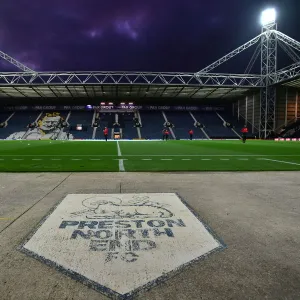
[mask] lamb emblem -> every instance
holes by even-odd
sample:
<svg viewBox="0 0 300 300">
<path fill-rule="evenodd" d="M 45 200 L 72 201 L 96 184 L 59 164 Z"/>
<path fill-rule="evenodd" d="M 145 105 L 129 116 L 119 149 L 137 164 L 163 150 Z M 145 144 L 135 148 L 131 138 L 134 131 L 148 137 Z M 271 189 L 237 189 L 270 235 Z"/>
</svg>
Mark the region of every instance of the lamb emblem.
<svg viewBox="0 0 300 300">
<path fill-rule="evenodd" d="M 131 219 L 146 218 L 169 218 L 175 215 L 172 212 L 159 203 L 151 201 L 148 196 L 133 196 L 131 200 L 125 202 L 121 199 L 117 197 L 105 196 L 92 196 L 83 200 L 82 204 L 86 209 L 77 212 L 71 213 L 72 217 L 84 216 L 88 219 L 123 219 L 127 218 Z"/>
</svg>

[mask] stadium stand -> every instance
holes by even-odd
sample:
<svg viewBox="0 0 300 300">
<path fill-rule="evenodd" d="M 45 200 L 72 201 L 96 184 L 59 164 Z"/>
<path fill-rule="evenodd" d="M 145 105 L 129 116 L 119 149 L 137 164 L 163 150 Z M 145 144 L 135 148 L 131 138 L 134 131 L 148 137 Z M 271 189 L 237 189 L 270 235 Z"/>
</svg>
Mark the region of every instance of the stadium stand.
<svg viewBox="0 0 300 300">
<path fill-rule="evenodd" d="M 40 114 L 35 128 L 30 128 L 23 137 L 23 139 L 33 140 L 48 139 L 67 139 L 67 134 L 64 130 L 63 125 L 67 117 L 68 113 L 64 111 L 60 112 L 49 112 Z"/>
<path fill-rule="evenodd" d="M 245 126 L 243 125 L 247 125 L 249 129 L 250 128 L 252 127 L 252 124 L 248 122 L 247 121 L 240 118 L 240 120 L 238 120 L 235 116 L 231 116 L 233 115 L 229 113 L 219 113 L 225 121 L 231 124 L 232 124 L 236 131 L 236 132 L 240 133 L 241 128 Z"/>
<path fill-rule="evenodd" d="M 237 138 L 236 134 L 229 128 L 225 127 L 223 123 L 224 123 L 215 112 L 193 112 L 194 117 L 196 118 L 198 122 L 199 122 L 205 126 L 204 130 L 206 131 L 210 138 Z"/>
<path fill-rule="evenodd" d="M 287 138 L 294 137 L 298 137 L 298 132 L 300 125 L 300 119 L 297 119 L 296 121 L 283 128 L 279 135 L 281 137 Z"/>
<path fill-rule="evenodd" d="M 142 124 L 141 132 L 142 138 L 149 139 L 162 139 L 162 131 L 164 127 L 163 125 L 165 121 L 161 112 L 162 111 L 149 111 L 151 112 L 144 111 L 140 111 L 141 120 Z M 170 138 L 172 138 L 171 135 Z"/>
<path fill-rule="evenodd" d="M 75 140 L 76 139 L 92 139 L 93 131 L 92 123 L 93 115 L 94 111 L 72 111 L 70 117 L 68 121 L 71 127 L 71 132 Z M 83 125 L 83 130 L 81 131 L 77 131 L 73 129 L 78 125 Z"/>
<path fill-rule="evenodd" d="M 98 126 L 95 137 L 95 139 L 104 139 L 103 130 L 106 127 L 110 129 L 110 133 L 113 126 L 113 125 L 115 118 L 115 114 L 113 113 L 100 113 L 99 116 L 100 120 L 99 118 Z M 110 135 L 109 136 L 110 138 Z"/>
<path fill-rule="evenodd" d="M 206 139 L 206 138 L 200 128 L 195 128 L 195 122 L 189 113 L 190 112 L 181 112 L 177 111 L 179 112 L 167 112 L 165 113 L 168 120 L 169 121 L 175 126 L 173 129 L 175 135 L 177 139 L 188 139 L 189 137 L 188 131 L 191 129 L 194 131 L 194 138 L 197 139 Z"/>
<path fill-rule="evenodd" d="M 0 123 L 2 123 L 6 121 L 12 114 L 13 116 L 13 113 L 11 112 L 0 112 Z"/>
<path fill-rule="evenodd" d="M 119 118 L 119 122 L 123 130 L 123 134 L 122 138 L 127 139 L 134 139 L 138 138 L 138 135 L 137 130 L 134 126 L 133 117 L 134 119 L 134 113 L 120 113 L 118 114 Z"/>
<path fill-rule="evenodd" d="M 2 128 L 0 128 L 0 138 L 3 139 L 15 139 L 22 138 L 28 130 L 28 125 L 31 123 L 35 122 L 38 117 L 41 113 L 42 112 L 34 111 L 28 111 L 24 112 L 16 112 L 8 122 L 6 127 Z M 8 116 L 4 112 L 3 117 Z"/>
<path fill-rule="evenodd" d="M 132 112 L 121 111 L 117 113 L 113 112 L 102 112 L 98 113 L 92 110 L 88 111 L 74 111 L 57 111 L 55 116 L 51 116 L 54 112 L 29 111 L 5 112 L 0 112 L 0 124 L 5 123 L 4 128 L 0 128 L 0 139 L 66 139 L 68 131 L 70 134 L 70 139 L 104 139 L 103 134 L 104 127 L 109 127 L 109 138 L 113 138 L 114 129 L 121 132 L 123 139 L 162 139 L 162 133 L 166 120 L 175 126 L 171 130 L 170 139 L 189 139 L 188 132 L 191 128 L 194 132 L 194 139 L 224 138 L 239 138 L 241 128 L 244 126 L 244 119 L 239 121 L 228 111 L 217 112 L 213 111 L 149 111 L 143 110 Z M 140 119 L 141 127 L 136 129 L 134 118 Z M 223 124 L 227 122 L 234 126 L 235 131 Z M 196 121 L 204 125 L 203 129 L 195 126 Z M 82 125 L 83 129 L 82 131 L 75 130 L 77 125 Z M 286 133 L 296 125 L 292 124 L 282 134 Z M 28 125 L 35 122 L 35 128 L 29 128 Z M 120 124 L 120 128 L 116 128 L 116 121 Z M 296 132 L 290 131 L 288 137 Z M 62 126 L 63 122 L 67 123 L 67 127 Z M 94 122 L 99 127 L 93 126 Z"/>
</svg>

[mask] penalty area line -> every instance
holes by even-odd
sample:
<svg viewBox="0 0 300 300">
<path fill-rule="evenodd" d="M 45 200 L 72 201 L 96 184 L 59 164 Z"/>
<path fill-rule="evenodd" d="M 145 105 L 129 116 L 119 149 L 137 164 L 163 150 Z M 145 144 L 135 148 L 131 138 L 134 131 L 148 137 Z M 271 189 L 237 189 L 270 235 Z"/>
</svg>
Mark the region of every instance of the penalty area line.
<svg viewBox="0 0 300 300">
<path fill-rule="evenodd" d="M 258 160 L 260 160 L 269 161 L 281 163 L 285 164 L 296 165 L 300 166 L 300 164 L 298 163 L 291 162 L 278 160 L 269 159 L 265 158 L 262 158 Z"/>
<path fill-rule="evenodd" d="M 123 159 L 119 159 L 119 172 L 125 172 L 124 161 Z M 117 147 L 118 157 L 122 157 L 121 149 L 120 148 L 119 141 L 117 141 Z"/>
</svg>

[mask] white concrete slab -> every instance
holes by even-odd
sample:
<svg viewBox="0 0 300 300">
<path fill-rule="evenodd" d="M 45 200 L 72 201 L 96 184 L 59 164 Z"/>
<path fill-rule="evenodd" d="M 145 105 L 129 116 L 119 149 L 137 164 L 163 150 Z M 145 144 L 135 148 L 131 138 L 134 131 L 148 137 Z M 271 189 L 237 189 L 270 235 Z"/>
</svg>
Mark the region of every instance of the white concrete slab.
<svg viewBox="0 0 300 300">
<path fill-rule="evenodd" d="M 167 278 L 182 267 L 206 255 L 214 250 L 224 248 L 221 243 L 179 198 L 175 193 L 143 193 L 141 194 L 69 194 L 55 209 L 23 246 L 24 251 L 49 264 L 54 266 L 106 294 L 118 296 L 127 296 L 145 286 L 149 286 Z"/>
</svg>

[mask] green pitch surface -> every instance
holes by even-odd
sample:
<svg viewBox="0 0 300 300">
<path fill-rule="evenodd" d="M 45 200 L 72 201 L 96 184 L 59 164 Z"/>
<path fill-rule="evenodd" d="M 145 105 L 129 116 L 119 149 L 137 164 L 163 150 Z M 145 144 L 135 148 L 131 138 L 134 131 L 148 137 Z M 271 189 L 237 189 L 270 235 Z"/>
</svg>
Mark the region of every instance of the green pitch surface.
<svg viewBox="0 0 300 300">
<path fill-rule="evenodd" d="M 122 141 L 118 142 L 114 141 L 105 142 L 101 141 L 0 141 L 0 172 L 19 172 L 66 171 L 70 172 L 81 171 L 200 171 L 269 171 L 300 170 L 300 142 L 281 142 L 252 140 L 244 144 L 240 141 Z"/>
</svg>

